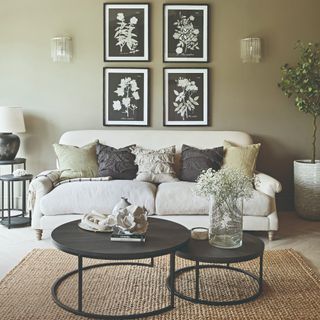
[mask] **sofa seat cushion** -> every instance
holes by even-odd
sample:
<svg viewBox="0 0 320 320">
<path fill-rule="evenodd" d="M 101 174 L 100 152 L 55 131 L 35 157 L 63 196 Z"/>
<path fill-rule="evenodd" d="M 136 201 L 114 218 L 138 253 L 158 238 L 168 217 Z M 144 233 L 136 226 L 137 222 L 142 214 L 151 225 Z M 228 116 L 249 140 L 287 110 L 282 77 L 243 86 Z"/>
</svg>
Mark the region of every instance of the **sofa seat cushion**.
<svg viewBox="0 0 320 320">
<path fill-rule="evenodd" d="M 156 187 L 154 184 L 132 180 L 113 180 L 109 181 L 87 181 L 73 182 L 60 185 L 43 197 L 40 202 L 40 208 L 42 213 L 48 216 L 75 213 L 88 213 L 94 210 L 104 213 L 111 213 L 115 205 L 119 201 L 121 197 L 126 197 L 132 203 L 146 208 L 152 215 L 155 211 L 155 201 Z"/>
<path fill-rule="evenodd" d="M 208 207 L 209 203 L 207 199 L 195 195 L 194 191 L 196 183 L 192 182 L 178 181 L 180 182 L 167 183 L 159 185 L 156 197 L 156 211 L 158 215 L 195 215 L 208 214 Z M 273 204 L 274 199 L 267 195 L 258 191 L 254 190 L 253 197 L 250 199 L 244 201 L 244 215 L 251 216 L 266 216 L 272 212 Z"/>
</svg>

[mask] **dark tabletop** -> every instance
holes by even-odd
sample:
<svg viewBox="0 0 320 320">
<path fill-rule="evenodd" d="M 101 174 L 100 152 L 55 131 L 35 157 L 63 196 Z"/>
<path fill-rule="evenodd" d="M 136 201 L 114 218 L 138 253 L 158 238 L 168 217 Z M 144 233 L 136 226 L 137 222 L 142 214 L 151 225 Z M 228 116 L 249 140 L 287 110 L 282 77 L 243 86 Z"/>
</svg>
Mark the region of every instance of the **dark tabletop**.
<svg viewBox="0 0 320 320">
<path fill-rule="evenodd" d="M 25 181 L 32 180 L 33 176 L 33 175 L 30 174 L 22 176 L 18 176 L 16 177 L 12 174 L 8 174 L 6 175 L 1 175 L 0 177 L 0 181 Z"/>
<path fill-rule="evenodd" d="M 231 263 L 251 260 L 258 257 L 262 255 L 264 250 L 264 245 L 263 241 L 256 237 L 250 234 L 244 233 L 243 236 L 243 242 L 241 247 L 234 249 L 223 249 L 214 247 L 209 244 L 208 240 L 198 240 L 190 239 L 187 245 L 176 253 L 180 257 L 194 261 L 214 263 Z"/>
<path fill-rule="evenodd" d="M 7 165 L 18 164 L 22 164 L 26 162 L 26 159 L 24 158 L 16 158 L 13 160 L 0 160 L 0 165 Z"/>
<path fill-rule="evenodd" d="M 62 225 L 53 230 L 51 235 L 54 245 L 59 249 L 65 252 L 75 255 L 80 255 L 84 257 L 106 259 L 125 260 L 147 258 L 168 254 L 174 252 L 186 244 L 190 236 L 190 231 L 182 225 L 166 220 L 155 218 L 148 218 L 149 226 L 146 236 L 146 242 L 110 242 L 111 233 L 105 233 L 91 232 L 79 228 L 78 224 L 80 220 L 70 222 Z"/>
</svg>

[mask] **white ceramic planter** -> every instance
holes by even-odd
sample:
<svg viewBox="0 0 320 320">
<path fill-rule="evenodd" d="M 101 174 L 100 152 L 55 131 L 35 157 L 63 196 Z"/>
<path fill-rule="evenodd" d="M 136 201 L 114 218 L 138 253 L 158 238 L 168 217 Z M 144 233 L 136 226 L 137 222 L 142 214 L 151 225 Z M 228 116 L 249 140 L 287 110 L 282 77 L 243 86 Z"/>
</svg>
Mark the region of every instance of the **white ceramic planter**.
<svg viewBox="0 0 320 320">
<path fill-rule="evenodd" d="M 320 220 L 320 162 L 318 159 L 315 164 L 312 164 L 310 160 L 295 160 L 294 163 L 294 192 L 295 208 L 297 212 L 301 217 L 312 220 Z"/>
</svg>

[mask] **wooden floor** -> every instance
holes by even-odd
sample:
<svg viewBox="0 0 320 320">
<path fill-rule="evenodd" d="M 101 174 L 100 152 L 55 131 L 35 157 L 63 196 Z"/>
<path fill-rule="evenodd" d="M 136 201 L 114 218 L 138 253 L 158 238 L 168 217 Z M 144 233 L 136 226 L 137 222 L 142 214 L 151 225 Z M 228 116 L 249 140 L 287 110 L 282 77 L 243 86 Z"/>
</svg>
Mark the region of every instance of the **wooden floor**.
<svg viewBox="0 0 320 320">
<path fill-rule="evenodd" d="M 266 246 L 266 250 L 280 249 L 287 248 L 292 248 L 296 250 L 306 257 L 313 269 L 320 272 L 320 222 L 313 222 L 300 219 L 292 212 L 282 212 L 279 214 L 280 226 L 280 230 L 276 233 L 275 240 L 271 242 L 267 241 L 267 232 L 255 232 L 254 234 L 260 237 L 265 241 Z M 53 248 L 49 235 L 44 239 L 38 242 L 35 238 L 35 232 L 30 228 L 8 229 L 0 225 L 0 278 L 4 277 L 6 273 L 10 271 L 24 256 L 34 248 Z"/>
</svg>

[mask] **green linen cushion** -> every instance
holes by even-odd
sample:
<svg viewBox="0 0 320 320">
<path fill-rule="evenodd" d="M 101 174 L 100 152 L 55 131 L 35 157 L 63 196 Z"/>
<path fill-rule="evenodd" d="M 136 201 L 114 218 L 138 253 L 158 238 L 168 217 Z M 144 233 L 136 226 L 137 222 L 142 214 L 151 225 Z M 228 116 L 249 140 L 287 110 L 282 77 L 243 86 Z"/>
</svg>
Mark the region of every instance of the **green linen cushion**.
<svg viewBox="0 0 320 320">
<path fill-rule="evenodd" d="M 247 176 L 252 177 L 254 173 L 256 167 L 256 163 L 260 148 L 261 144 L 260 143 L 251 145 L 239 146 L 227 141 L 224 141 L 224 149 L 225 153 L 224 158 L 223 167 L 229 167 L 239 169 L 243 171 Z"/>
<path fill-rule="evenodd" d="M 59 166 L 59 170 L 62 171 L 60 178 L 60 180 L 85 177 L 85 178 L 96 177 L 98 173 L 98 166 L 96 152 L 96 145 L 99 141 L 97 140 L 80 148 L 75 146 L 59 144 L 53 144 L 54 149 L 57 157 Z"/>
</svg>

